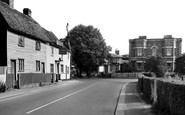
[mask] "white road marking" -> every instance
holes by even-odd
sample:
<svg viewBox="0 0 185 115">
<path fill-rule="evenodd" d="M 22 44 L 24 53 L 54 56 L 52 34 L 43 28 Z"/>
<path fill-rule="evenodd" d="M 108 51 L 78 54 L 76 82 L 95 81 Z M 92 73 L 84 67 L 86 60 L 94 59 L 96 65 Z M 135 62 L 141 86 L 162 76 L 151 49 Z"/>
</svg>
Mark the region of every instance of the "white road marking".
<svg viewBox="0 0 185 115">
<path fill-rule="evenodd" d="M 73 95 L 80 92 L 93 86 L 97 84 L 98 82 L 95 83 L 87 87 L 72 93 L 63 97 L 58 99 L 46 104 L 36 108 L 25 113 L 28 114 L 29 114 L 35 111 L 50 105 L 54 103 L 64 99 Z"/>
</svg>

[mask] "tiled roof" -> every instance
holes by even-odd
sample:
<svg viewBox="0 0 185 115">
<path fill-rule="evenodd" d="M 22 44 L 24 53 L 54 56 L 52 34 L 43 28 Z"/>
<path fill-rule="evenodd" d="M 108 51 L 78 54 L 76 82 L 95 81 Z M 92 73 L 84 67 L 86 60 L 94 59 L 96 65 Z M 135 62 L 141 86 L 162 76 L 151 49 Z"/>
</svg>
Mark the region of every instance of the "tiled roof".
<svg viewBox="0 0 185 115">
<path fill-rule="evenodd" d="M 52 39 L 53 35 L 55 40 L 56 38 L 56 37 L 53 33 L 49 32 L 48 34 L 48 31 L 44 29 L 32 18 L 14 9 L 9 7 L 10 6 L 5 3 L 0 1 L 0 13 L 4 18 L 8 25 L 8 27 L 9 29 L 17 32 L 22 33 L 26 35 L 30 36 L 34 38 L 45 42 L 49 42 L 54 41 L 50 39 L 51 36 Z M 49 35 L 50 37 L 48 37 Z"/>
<path fill-rule="evenodd" d="M 121 58 L 122 56 L 116 54 L 110 53 L 112 58 Z"/>
</svg>

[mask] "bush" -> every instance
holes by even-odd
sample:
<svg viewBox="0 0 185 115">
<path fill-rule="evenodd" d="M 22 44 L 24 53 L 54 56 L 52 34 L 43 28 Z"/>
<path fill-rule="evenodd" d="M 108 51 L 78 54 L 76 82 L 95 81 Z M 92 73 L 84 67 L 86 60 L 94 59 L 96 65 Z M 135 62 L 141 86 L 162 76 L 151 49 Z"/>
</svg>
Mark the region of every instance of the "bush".
<svg viewBox="0 0 185 115">
<path fill-rule="evenodd" d="M 5 84 L 0 82 L 0 92 L 5 92 L 6 90 L 6 85 Z"/>
<path fill-rule="evenodd" d="M 167 69 L 166 68 L 166 64 L 164 60 L 161 56 L 151 56 L 153 57 L 148 57 L 150 58 L 146 59 L 146 63 L 144 67 L 146 72 L 151 72 L 155 73 L 156 77 L 164 77 L 165 72 L 166 74 Z"/>
</svg>

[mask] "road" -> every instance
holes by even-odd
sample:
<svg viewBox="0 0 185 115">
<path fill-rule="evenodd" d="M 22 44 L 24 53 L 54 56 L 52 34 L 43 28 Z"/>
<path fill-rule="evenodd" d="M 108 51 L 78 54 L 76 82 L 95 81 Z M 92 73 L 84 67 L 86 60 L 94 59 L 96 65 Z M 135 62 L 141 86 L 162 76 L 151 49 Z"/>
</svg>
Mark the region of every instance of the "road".
<svg viewBox="0 0 185 115">
<path fill-rule="evenodd" d="M 22 95 L 14 96 L 9 98 L 1 99 L 0 100 L 0 115 L 114 115 L 118 99 L 122 86 L 126 83 L 130 82 L 132 80 L 118 79 L 88 79 L 84 80 L 75 80 L 78 81 L 65 86 L 61 83 L 58 85 L 46 88 L 41 89 L 34 91 L 28 92 Z"/>
</svg>

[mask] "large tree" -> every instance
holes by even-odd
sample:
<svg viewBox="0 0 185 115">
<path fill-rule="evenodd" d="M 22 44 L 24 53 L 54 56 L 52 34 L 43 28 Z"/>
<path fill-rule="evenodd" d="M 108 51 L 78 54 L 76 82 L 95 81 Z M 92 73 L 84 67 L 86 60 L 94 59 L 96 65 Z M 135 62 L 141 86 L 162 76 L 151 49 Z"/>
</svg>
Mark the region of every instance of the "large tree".
<svg viewBox="0 0 185 115">
<path fill-rule="evenodd" d="M 155 73 L 156 77 L 164 77 L 164 75 L 167 69 L 166 68 L 166 64 L 164 60 L 161 56 L 152 56 L 147 59 L 146 60 L 145 66 L 144 67 L 146 72 L 151 72 Z"/>
<path fill-rule="evenodd" d="M 81 72 L 85 72 L 88 74 L 96 70 L 98 65 L 101 65 L 107 57 L 109 52 L 111 49 L 111 47 L 106 45 L 105 41 L 102 36 L 99 29 L 95 28 L 92 26 L 91 25 L 87 26 L 81 25 L 77 25 L 79 26 L 75 26 L 72 30 L 70 30 L 66 38 L 69 42 L 71 47 L 72 55 L 72 60 L 75 65 L 79 71 L 79 75 L 81 75 Z"/>
</svg>

